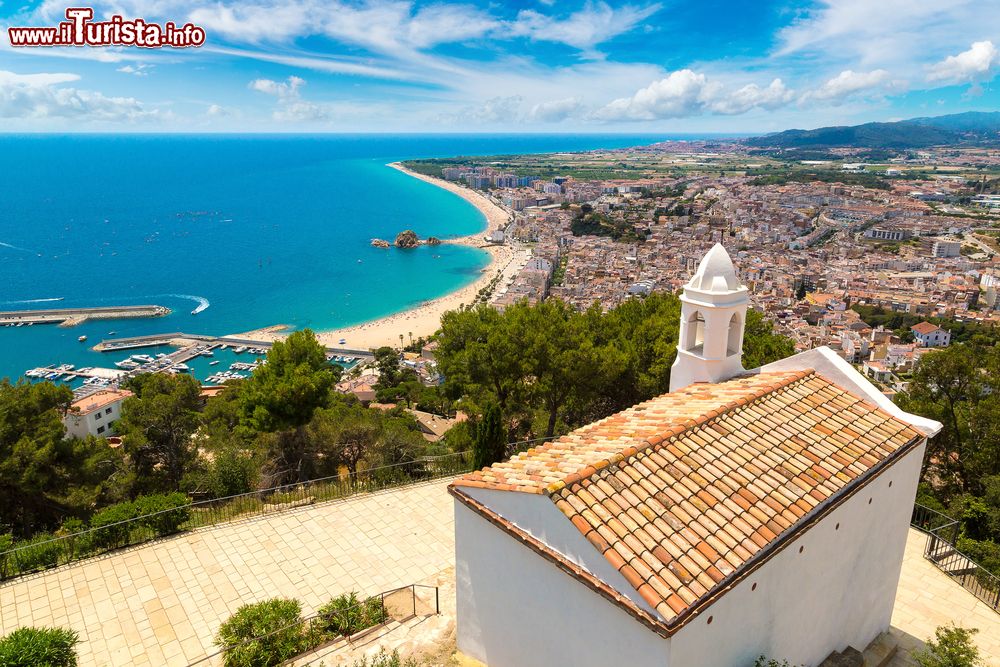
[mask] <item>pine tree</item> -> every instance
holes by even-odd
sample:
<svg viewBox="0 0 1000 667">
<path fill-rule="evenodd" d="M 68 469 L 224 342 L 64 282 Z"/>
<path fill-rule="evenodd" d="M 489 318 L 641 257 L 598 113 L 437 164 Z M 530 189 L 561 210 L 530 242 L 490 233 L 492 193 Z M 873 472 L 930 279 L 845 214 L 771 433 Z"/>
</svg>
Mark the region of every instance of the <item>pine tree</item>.
<svg viewBox="0 0 1000 667">
<path fill-rule="evenodd" d="M 486 409 L 479 423 L 476 427 L 473 445 L 473 468 L 478 470 L 500 461 L 504 458 L 506 439 L 504 432 L 500 410 L 495 404 L 491 404 Z"/>
</svg>

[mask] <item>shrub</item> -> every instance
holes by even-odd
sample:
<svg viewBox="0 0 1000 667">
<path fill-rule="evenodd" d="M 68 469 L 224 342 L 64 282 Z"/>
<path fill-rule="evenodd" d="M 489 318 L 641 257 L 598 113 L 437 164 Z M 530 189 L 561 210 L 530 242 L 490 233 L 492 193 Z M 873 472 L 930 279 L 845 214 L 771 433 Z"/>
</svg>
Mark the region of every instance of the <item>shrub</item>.
<svg viewBox="0 0 1000 667">
<path fill-rule="evenodd" d="M 316 611 L 320 616 L 312 621 L 311 631 L 321 637 L 320 641 L 353 634 L 370 627 L 383 623 L 387 620 L 387 614 L 381 597 L 371 597 L 361 601 L 355 592 L 336 597 Z"/>
<path fill-rule="evenodd" d="M 19 549 L 11 555 L 14 568 L 21 573 L 46 569 L 57 565 L 64 548 L 63 541 L 54 539 L 55 536 L 49 533 L 38 533 L 29 539 L 15 543 L 12 548 Z"/>
<path fill-rule="evenodd" d="M 211 464 L 208 477 L 208 484 L 213 497 L 225 497 L 252 492 L 256 487 L 259 475 L 259 465 L 253 458 L 234 448 L 227 448 L 217 453 Z"/>
<path fill-rule="evenodd" d="M 928 639 L 925 649 L 914 651 L 913 657 L 920 667 L 979 667 L 982 663 L 978 649 L 972 641 L 972 636 L 979 631 L 975 629 L 966 629 L 952 625 L 938 627 L 935 631 L 935 639 Z"/>
<path fill-rule="evenodd" d="M 81 520 L 77 518 L 69 518 L 63 522 L 56 534 L 61 537 L 66 537 L 62 542 L 67 562 L 88 551 L 91 543 L 89 534 L 78 535 L 87 528 L 86 524 Z"/>
<path fill-rule="evenodd" d="M 131 502 L 124 502 L 109 506 L 95 513 L 90 520 L 90 527 L 96 529 L 91 534 L 91 541 L 96 548 L 113 548 L 127 544 L 132 524 L 127 523 L 115 524 L 135 518 L 137 514 L 135 504 Z"/>
<path fill-rule="evenodd" d="M 11 533 L 0 534 L 0 581 L 13 574 L 11 571 L 11 557 L 3 552 L 9 551 L 13 546 L 13 537 Z"/>
<path fill-rule="evenodd" d="M 411 658 L 404 661 L 400 658 L 398 650 L 394 651 L 391 655 L 387 653 L 383 647 L 378 654 L 369 659 L 366 655 L 359 661 L 354 662 L 352 667 L 418 667 L 418 663 Z"/>
<path fill-rule="evenodd" d="M 303 630 L 300 603 L 294 600 L 275 598 L 258 603 L 241 606 L 219 629 L 216 642 L 224 651 L 226 667 L 269 667 L 280 664 L 306 650 L 308 646 Z"/>
<path fill-rule="evenodd" d="M 136 516 L 151 515 L 141 519 L 141 524 L 151 529 L 157 537 L 175 533 L 180 530 L 180 526 L 190 519 L 190 507 L 191 502 L 188 496 L 182 493 L 172 493 L 165 495 L 150 495 L 137 497 L 134 502 Z"/>
<path fill-rule="evenodd" d="M 60 628 L 35 628 L 27 627 L 16 630 L 0 640 L 0 667 L 74 667 L 78 664 L 75 646 L 79 640 L 76 632 Z"/>
</svg>

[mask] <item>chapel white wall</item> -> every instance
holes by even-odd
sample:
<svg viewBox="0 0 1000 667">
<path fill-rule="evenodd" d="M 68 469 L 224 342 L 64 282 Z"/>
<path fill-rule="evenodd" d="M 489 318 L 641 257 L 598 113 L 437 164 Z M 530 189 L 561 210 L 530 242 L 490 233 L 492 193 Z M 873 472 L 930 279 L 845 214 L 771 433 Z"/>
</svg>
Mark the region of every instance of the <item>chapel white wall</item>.
<svg viewBox="0 0 1000 667">
<path fill-rule="evenodd" d="M 910 452 L 800 536 L 681 629 L 670 639 L 670 667 L 750 667 L 759 655 L 809 667 L 817 665 L 831 653 L 852 646 L 862 651 L 878 634 L 889 629 L 925 443 Z"/>
<path fill-rule="evenodd" d="M 655 617 L 660 618 L 658 612 L 648 604 L 636 590 L 580 532 L 546 495 L 501 491 L 469 487 L 461 490 L 540 541 L 597 577 Z"/>
<path fill-rule="evenodd" d="M 461 652 L 492 667 L 625 667 L 667 667 L 669 663 L 669 642 L 640 623 L 616 605 L 593 591 L 456 500 L 455 507 L 457 608 L 457 645 Z"/>
</svg>

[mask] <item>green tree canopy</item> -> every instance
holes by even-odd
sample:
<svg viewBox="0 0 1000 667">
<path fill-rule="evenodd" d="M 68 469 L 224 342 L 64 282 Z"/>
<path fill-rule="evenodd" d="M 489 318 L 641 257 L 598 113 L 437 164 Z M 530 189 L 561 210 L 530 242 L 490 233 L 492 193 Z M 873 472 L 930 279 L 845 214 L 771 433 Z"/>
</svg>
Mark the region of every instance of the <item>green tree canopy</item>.
<svg viewBox="0 0 1000 667">
<path fill-rule="evenodd" d="M 326 352 L 311 330 L 307 329 L 290 334 L 286 340 L 275 342 L 267 356 L 267 362 L 255 370 L 252 376 L 240 385 L 240 406 L 244 423 L 255 430 L 262 432 L 275 432 L 298 428 L 310 421 L 316 409 L 327 404 L 332 388 L 340 377 L 341 369 L 330 364 L 326 358 Z"/>
<path fill-rule="evenodd" d="M 7 527 L 17 535 L 27 535 L 37 529 L 54 527 L 66 516 L 77 516 L 85 512 L 100 494 L 102 481 L 114 472 L 118 456 L 103 439 L 66 439 L 62 418 L 72 399 L 72 393 L 67 387 L 58 387 L 50 383 L 11 383 L 5 379 L 0 382 L 0 534 Z"/>
<path fill-rule="evenodd" d="M 134 467 L 134 493 L 151 493 L 177 490 L 183 477 L 196 459 L 197 449 L 191 439 L 199 425 L 200 387 L 195 379 L 187 375 L 172 375 L 157 373 L 140 375 L 131 379 L 127 386 L 135 395 L 126 399 L 122 407 L 122 416 L 116 427 Z"/>
<path fill-rule="evenodd" d="M 585 424 L 668 391 L 671 366 L 675 358 L 680 316 L 680 303 L 675 295 L 656 293 L 644 299 L 632 299 L 604 313 L 598 304 L 581 313 L 554 298 L 532 306 L 523 301 L 500 311 L 485 305 L 444 314 L 436 357 L 445 380 L 444 392 L 450 399 L 461 399 L 469 409 L 495 403 L 514 437 L 547 437 Z M 750 369 L 794 353 L 792 342 L 776 333 L 760 313 L 749 311 L 744 346 L 744 365 Z"/>
</svg>

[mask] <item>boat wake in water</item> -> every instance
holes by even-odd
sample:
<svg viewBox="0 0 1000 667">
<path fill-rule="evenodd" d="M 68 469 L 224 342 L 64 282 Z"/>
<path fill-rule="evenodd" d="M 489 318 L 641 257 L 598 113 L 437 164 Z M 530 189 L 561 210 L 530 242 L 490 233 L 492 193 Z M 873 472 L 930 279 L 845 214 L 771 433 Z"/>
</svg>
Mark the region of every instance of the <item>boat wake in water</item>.
<svg viewBox="0 0 1000 667">
<path fill-rule="evenodd" d="M 55 298 L 46 298 L 23 300 L 16 300 L 1 302 L 5 305 L 30 304 L 35 303 L 56 302 L 64 300 L 64 297 L 57 297 Z"/>
<path fill-rule="evenodd" d="M 28 252 L 29 253 L 34 251 L 21 247 L 4 242 L 0 241 L 0 247 L 4 247 L 24 252 Z"/>
<path fill-rule="evenodd" d="M 191 312 L 193 316 L 207 309 L 210 305 L 209 300 L 201 296 L 177 294 L 172 294 L 168 296 L 196 301 L 197 305 Z"/>
</svg>

